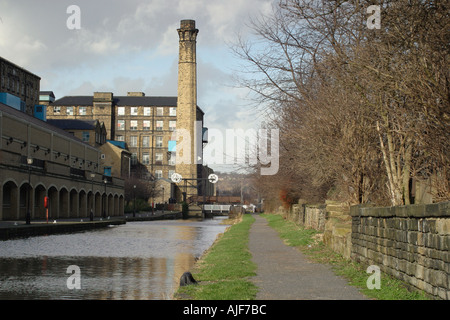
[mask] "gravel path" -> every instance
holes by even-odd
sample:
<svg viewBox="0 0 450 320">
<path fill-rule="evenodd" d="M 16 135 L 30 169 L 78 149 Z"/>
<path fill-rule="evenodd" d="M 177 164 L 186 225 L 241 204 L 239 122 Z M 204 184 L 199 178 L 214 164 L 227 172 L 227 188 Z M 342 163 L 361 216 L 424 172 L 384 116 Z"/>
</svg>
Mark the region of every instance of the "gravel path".
<svg viewBox="0 0 450 320">
<path fill-rule="evenodd" d="M 358 289 L 347 284 L 346 280 L 340 277 L 336 276 L 329 266 L 316 263 L 309 261 L 305 255 L 293 247 L 285 245 L 275 230 L 268 226 L 267 220 L 255 214 L 256 221 L 251 225 L 249 240 L 249 249 L 253 257 L 253 262 L 257 264 L 257 275 L 251 279 L 260 289 L 256 298 L 258 300 L 363 300 L 367 299 Z"/>
</svg>

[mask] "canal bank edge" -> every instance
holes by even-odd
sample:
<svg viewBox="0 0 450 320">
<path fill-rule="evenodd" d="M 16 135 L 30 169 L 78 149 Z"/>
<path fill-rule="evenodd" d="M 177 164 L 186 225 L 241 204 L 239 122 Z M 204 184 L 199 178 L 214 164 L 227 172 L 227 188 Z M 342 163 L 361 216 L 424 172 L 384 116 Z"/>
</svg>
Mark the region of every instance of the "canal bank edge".
<svg viewBox="0 0 450 320">
<path fill-rule="evenodd" d="M 250 215 L 242 215 L 226 220 L 229 225 L 224 232 L 217 235 L 216 239 L 213 243 L 201 256 L 196 262 L 191 271 L 197 284 L 185 286 L 179 286 L 175 291 L 172 298 L 174 300 L 252 300 L 256 297 L 257 288 L 248 278 L 255 275 L 256 266 L 251 260 L 251 255 L 248 250 L 248 234 L 251 226 L 255 219 Z"/>
<path fill-rule="evenodd" d="M 47 223 L 43 221 L 33 221 L 28 225 L 22 222 L 14 221 L 0 221 L 0 240 L 10 240 L 20 238 L 53 234 L 61 234 L 75 232 L 79 232 L 96 229 L 103 228 L 110 226 L 126 224 L 128 222 L 146 221 L 165 220 L 182 219 L 182 212 L 169 212 L 163 213 L 159 212 L 154 214 L 146 213 L 139 213 L 134 217 L 130 214 L 123 217 L 117 217 L 110 219 L 89 221 L 89 217 L 84 221 L 76 221 L 73 219 L 62 219 L 55 222 L 51 222 Z"/>
<path fill-rule="evenodd" d="M 108 220 L 81 222 L 66 221 L 54 223 L 37 222 L 29 225 L 9 223 L 8 225 L 0 227 L 0 240 L 9 240 L 13 239 L 54 234 L 58 234 L 84 231 L 101 228 L 105 228 L 112 225 L 121 225 L 126 223 L 126 219 L 111 219 Z"/>
</svg>

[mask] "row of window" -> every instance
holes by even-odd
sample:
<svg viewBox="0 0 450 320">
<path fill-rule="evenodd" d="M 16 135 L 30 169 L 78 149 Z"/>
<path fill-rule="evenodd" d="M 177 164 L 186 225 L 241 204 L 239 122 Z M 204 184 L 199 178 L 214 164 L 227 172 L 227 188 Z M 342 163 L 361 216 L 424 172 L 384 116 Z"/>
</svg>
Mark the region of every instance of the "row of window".
<svg viewBox="0 0 450 320">
<path fill-rule="evenodd" d="M 96 132 L 95 135 L 95 142 L 99 144 L 104 144 L 106 141 L 106 136 L 100 134 Z M 89 142 L 90 140 L 90 132 L 88 131 L 83 131 L 82 134 L 82 141 L 85 142 Z M 75 133 L 70 131 L 69 132 L 69 133 L 75 136 Z"/>
<path fill-rule="evenodd" d="M 155 177 L 156 179 L 160 179 L 163 178 L 163 174 L 162 170 L 155 170 Z M 169 170 L 168 173 L 168 177 L 166 178 L 170 179 L 174 172 L 175 174 L 175 171 L 173 170 Z"/>
<path fill-rule="evenodd" d="M 145 116 L 151 116 L 151 111 L 152 107 L 117 107 L 117 115 L 122 116 L 123 116 L 127 115 L 126 110 L 130 111 L 129 115 L 133 116 L 137 116 L 140 115 L 139 109 L 142 108 L 143 114 Z M 156 107 L 156 116 L 165 116 L 164 112 L 165 108 L 163 107 Z M 176 107 L 169 107 L 169 116 L 176 116 Z"/>
<path fill-rule="evenodd" d="M 1 78 L 1 87 L 6 89 L 11 92 L 15 92 L 23 97 L 34 97 L 37 92 L 37 89 L 34 89 L 32 84 L 28 84 L 22 83 L 18 79 L 14 79 L 8 76 L 2 75 Z"/>
<path fill-rule="evenodd" d="M 129 130 L 130 130 L 134 131 L 139 130 L 140 124 L 142 121 L 142 128 L 143 129 L 140 129 L 145 131 L 150 130 L 151 122 L 150 120 L 144 120 L 140 121 L 136 120 L 133 120 L 129 121 Z M 126 130 L 126 120 L 118 120 L 117 123 L 117 130 L 121 131 Z M 160 120 L 156 120 L 156 131 L 163 131 L 164 129 L 164 121 Z M 176 128 L 176 121 L 174 120 L 170 120 L 168 130 L 173 132 Z"/>
<path fill-rule="evenodd" d="M 78 115 L 87 115 L 87 107 L 78 107 Z M 66 115 L 74 115 L 74 107 L 66 107 Z M 58 115 L 56 114 L 61 114 L 61 107 L 59 106 L 54 106 L 53 109 L 53 114 Z"/>
<path fill-rule="evenodd" d="M 162 148 L 163 146 L 163 136 L 156 136 L 155 139 L 155 147 L 158 148 Z M 130 138 L 129 147 L 137 147 L 138 145 L 138 136 L 131 136 Z M 150 147 L 150 136 L 142 136 L 142 147 Z M 116 141 L 125 141 L 125 136 L 121 135 L 117 135 L 116 137 Z"/>
<path fill-rule="evenodd" d="M 141 163 L 144 165 L 150 165 L 151 161 L 149 152 L 143 152 L 142 155 L 142 159 Z M 163 153 L 156 153 L 155 156 L 155 165 L 162 165 L 163 159 Z M 173 166 L 176 164 L 176 158 L 175 154 L 173 154 L 169 157 L 168 161 L 168 165 Z M 131 164 L 136 166 L 138 162 L 137 153 L 132 153 L 131 158 Z"/>
<path fill-rule="evenodd" d="M 117 107 L 117 115 L 122 116 L 127 115 L 125 110 L 129 109 L 131 116 L 136 116 L 140 115 L 139 112 L 139 107 Z M 65 107 L 65 115 L 75 115 L 75 107 L 71 106 L 67 106 L 69 107 Z M 78 115 L 87 115 L 87 111 L 88 107 L 84 106 L 80 106 L 78 109 Z M 163 107 L 156 107 L 156 116 L 164 116 L 165 114 L 164 112 L 165 108 Z M 151 111 L 152 107 L 143 107 L 143 116 L 151 116 Z M 62 107 L 58 106 L 53 106 L 53 114 L 61 114 Z M 176 116 L 176 107 L 169 107 L 169 116 Z"/>
<path fill-rule="evenodd" d="M 138 136 L 131 136 L 130 139 L 129 147 L 138 147 Z M 159 148 L 163 147 L 163 137 L 161 136 L 156 136 L 155 139 L 155 145 L 158 149 Z M 150 147 L 150 136 L 142 136 L 142 147 Z M 124 136 L 117 136 L 116 139 L 118 141 L 125 141 Z"/>
</svg>

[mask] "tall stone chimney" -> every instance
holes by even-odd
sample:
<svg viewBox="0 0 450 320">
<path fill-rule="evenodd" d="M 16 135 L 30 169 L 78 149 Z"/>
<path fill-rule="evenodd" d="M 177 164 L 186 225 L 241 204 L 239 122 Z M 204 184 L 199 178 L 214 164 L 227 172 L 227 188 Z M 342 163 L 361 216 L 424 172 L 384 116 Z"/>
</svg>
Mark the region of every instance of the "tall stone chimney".
<svg viewBox="0 0 450 320">
<path fill-rule="evenodd" d="M 196 56 L 196 41 L 199 30 L 195 28 L 195 20 L 181 20 L 180 27 L 177 31 L 179 36 L 179 58 L 178 81 L 177 120 L 176 172 L 182 175 L 183 178 L 197 178 L 197 161 L 201 159 L 201 155 L 197 155 L 196 147 L 199 145 L 196 142 L 197 136 L 202 134 L 196 131 L 197 107 L 197 79 Z M 197 183 L 194 179 L 187 182 L 187 190 L 185 190 L 184 183 L 179 185 L 183 192 L 186 192 L 188 197 L 192 195 L 197 195 Z"/>
</svg>

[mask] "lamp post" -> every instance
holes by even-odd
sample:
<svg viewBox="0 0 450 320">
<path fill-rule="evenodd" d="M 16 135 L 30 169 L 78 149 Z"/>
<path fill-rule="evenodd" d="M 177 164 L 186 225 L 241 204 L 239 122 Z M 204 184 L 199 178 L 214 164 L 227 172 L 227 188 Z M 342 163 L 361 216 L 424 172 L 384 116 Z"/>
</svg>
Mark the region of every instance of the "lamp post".
<svg viewBox="0 0 450 320">
<path fill-rule="evenodd" d="M 107 188 L 106 190 L 107 186 L 107 180 L 105 177 L 104 181 L 105 187 L 105 198 L 103 210 L 103 218 L 106 218 L 106 211 L 107 195 Z"/>
<path fill-rule="evenodd" d="M 28 179 L 27 198 L 27 206 L 26 219 L 26 223 L 28 226 L 31 222 L 31 217 L 30 206 L 31 200 L 30 202 L 31 190 L 31 166 L 33 163 L 33 158 L 27 158 L 28 170 Z"/>
<path fill-rule="evenodd" d="M 136 207 L 136 185 L 133 185 L 133 198 L 134 196 L 133 205 L 133 217 L 135 217 Z"/>
</svg>

